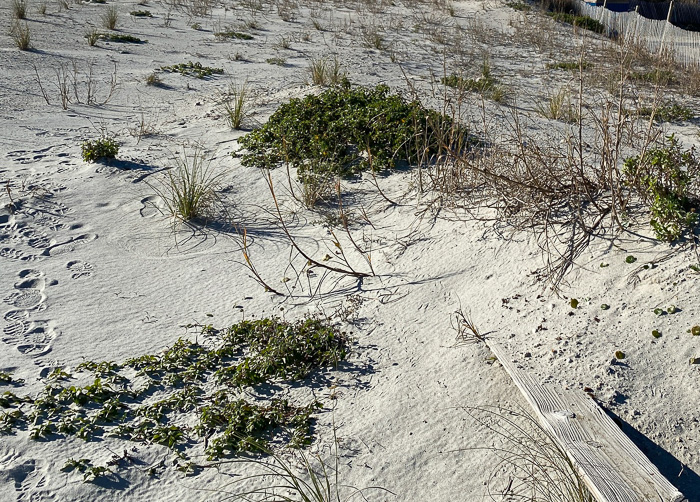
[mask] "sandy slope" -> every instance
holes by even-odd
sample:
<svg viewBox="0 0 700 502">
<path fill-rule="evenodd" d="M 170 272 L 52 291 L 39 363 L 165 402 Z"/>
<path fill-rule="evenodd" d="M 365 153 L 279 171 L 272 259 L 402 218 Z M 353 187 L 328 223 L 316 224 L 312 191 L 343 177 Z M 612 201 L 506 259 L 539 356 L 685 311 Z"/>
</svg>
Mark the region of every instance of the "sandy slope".
<svg viewBox="0 0 700 502">
<path fill-rule="evenodd" d="M 532 109 L 532 100 L 553 77 L 542 68 L 552 55 L 529 46 L 515 50 L 510 9 L 476 2 L 455 2 L 456 18 L 430 5 L 396 6 L 375 14 L 362 5 L 351 8 L 311 4 L 290 24 L 281 20 L 274 6 L 255 15 L 259 26 L 252 41 L 216 42 L 212 32 L 251 18 L 248 8 L 215 9 L 212 16 L 198 17 L 160 3 L 117 2 L 121 32 L 149 40 L 142 46 L 101 42 L 90 48 L 82 37 L 90 26 L 97 26 L 106 6 L 83 4 L 59 11 L 56 3 L 49 3 L 46 17 L 29 10 L 34 51 L 18 52 L 9 36 L 0 35 L 0 182 L 9 184 L 19 207 L 15 214 L 0 211 L 0 290 L 3 337 L 0 368 L 26 380 L 26 391 L 36 392 L 52 367 L 72 368 L 84 360 L 116 360 L 160 350 L 181 336 L 196 336 L 183 325 L 207 321 L 222 327 L 250 316 L 283 315 L 293 320 L 308 312 L 330 314 L 351 305 L 356 346 L 348 368 L 328 374 L 338 387 L 309 389 L 335 408 L 319 415 L 317 451 L 329 459 L 335 422 L 343 481 L 352 486 L 382 486 L 395 493 L 369 492 L 370 500 L 481 500 L 496 457 L 485 448 L 495 441 L 460 409 L 461 405 L 522 405 L 521 399 L 500 366 L 488 363 L 489 351 L 477 345 L 456 345 L 451 313 L 461 307 L 541 381 L 576 388 L 589 387 L 610 410 L 638 431 L 637 442 L 690 500 L 700 500 L 698 398 L 700 367 L 687 364 L 690 357 L 700 357 L 700 339 L 685 332 L 700 319 L 696 294 L 699 277 L 687 268 L 698 260 L 687 250 L 659 263 L 668 247 L 648 238 L 649 228 L 593 244 L 580 260 L 559 297 L 546 290 L 533 272 L 543 265 L 535 235 L 502 233 L 491 225 L 450 212 L 434 219 L 413 196 L 404 197 L 415 180 L 407 171 L 379 179 L 382 189 L 403 203 L 391 207 L 367 181 L 347 183 L 343 189 L 355 197 L 354 213 L 364 209 L 371 223 L 352 227 L 371 246 L 376 276 L 364 280 L 330 277 L 320 283 L 322 294 L 309 298 L 308 289 L 299 283 L 293 297 L 281 299 L 263 291 L 243 264 L 240 237 L 229 223 L 248 229 L 252 260 L 273 288 L 288 287 L 290 244 L 267 212 L 272 198 L 259 171 L 242 167 L 229 156 L 240 133 L 229 131 L 216 104 L 217 93 L 233 81 L 247 81 L 257 94 L 251 125 L 263 122 L 282 101 L 310 92 L 305 71 L 310 57 L 336 53 L 354 83 L 405 88 L 407 79 L 420 89 L 431 88 L 431 73 L 441 75 L 444 63 L 430 23 L 446 18 L 465 27 L 471 49 L 462 54 L 464 66 L 478 67 L 484 47 L 490 44 L 492 70 L 513 89 L 523 110 Z M 168 469 L 155 481 L 141 468 L 168 456 L 165 448 L 138 445 L 139 467 L 119 468 L 109 482 L 83 485 L 80 477 L 59 472 L 67 457 L 89 457 L 103 463 L 126 446 L 117 440 L 84 443 L 78 440 L 32 442 L 22 433 L 0 439 L 0 475 L 6 500 L 218 500 L 224 495 L 197 490 L 223 490 L 233 473 L 249 472 L 241 465 L 188 478 Z M 230 219 L 218 228 L 173 228 L 153 191 L 183 143 L 203 143 L 223 177 Z M 63 111 L 56 87 L 56 69 L 71 69 L 74 61 L 82 78 L 93 63 L 99 98 L 107 91 L 110 73 L 116 64 L 119 87 L 109 103 L 98 107 L 72 103 Z M 321 214 L 303 209 L 280 190 L 283 210 L 302 246 L 319 258 L 333 248 Z M 225 69 L 225 75 L 207 81 L 161 73 L 166 88 L 145 86 L 146 77 L 161 66 L 190 60 Z M 122 145 L 117 165 L 86 164 L 80 158 L 80 141 L 98 136 L 102 130 L 116 135 Z M 389 53 L 363 47 L 362 29 L 380 24 L 406 76 Z M 696 125 L 674 127 L 686 146 L 698 143 Z M 652 309 L 674 304 L 681 312 L 657 318 Z M 151 9 L 154 18 L 138 19 L 127 15 L 132 9 Z M 36 67 L 52 104 L 42 99 L 32 66 Z M 534 119 L 543 137 L 560 126 Z M 2 3 L 0 25 L 10 25 L 10 7 Z M 137 133 L 141 120 L 154 134 L 140 139 Z M 286 175 L 275 171 L 275 186 L 284 187 Z M 284 67 L 265 62 L 273 56 L 286 59 Z M 613 360 L 616 349 L 627 353 L 623 362 Z M 658 341 L 649 334 L 656 327 L 664 333 Z M 326 29 L 314 30 L 310 13 Z M 579 299 L 579 309 L 570 309 L 569 297 Z M 639 259 L 634 266 L 624 262 L 630 253 Z M 480 120 L 477 103 L 471 118 Z M 637 264 L 658 263 L 646 270 Z"/>
</svg>

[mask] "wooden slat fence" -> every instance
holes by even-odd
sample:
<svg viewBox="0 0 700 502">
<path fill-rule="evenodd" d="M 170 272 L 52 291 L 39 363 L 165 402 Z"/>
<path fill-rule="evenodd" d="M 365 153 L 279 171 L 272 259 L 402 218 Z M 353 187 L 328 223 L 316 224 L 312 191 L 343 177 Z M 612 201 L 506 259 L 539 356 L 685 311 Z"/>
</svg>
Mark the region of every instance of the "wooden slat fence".
<svg viewBox="0 0 700 502">
<path fill-rule="evenodd" d="M 626 41 L 634 43 L 646 48 L 652 54 L 668 53 L 679 63 L 685 67 L 700 66 L 700 32 L 688 31 L 673 25 L 665 20 L 656 20 L 644 18 L 635 12 L 613 12 L 601 6 L 590 5 L 582 0 L 577 0 L 581 14 L 600 21 L 606 28 L 609 36 L 615 35 L 623 37 Z"/>
</svg>

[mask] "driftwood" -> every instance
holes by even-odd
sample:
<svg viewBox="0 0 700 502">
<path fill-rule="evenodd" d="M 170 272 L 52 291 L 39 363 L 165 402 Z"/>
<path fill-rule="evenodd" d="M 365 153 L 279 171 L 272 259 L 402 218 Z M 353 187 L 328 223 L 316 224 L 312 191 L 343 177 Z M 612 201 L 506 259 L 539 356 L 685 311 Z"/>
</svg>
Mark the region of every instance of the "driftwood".
<svg viewBox="0 0 700 502">
<path fill-rule="evenodd" d="M 600 502 L 682 502 L 686 500 L 682 493 L 671 484 L 596 403 L 593 399 L 583 392 L 550 387 L 539 384 L 526 372 L 518 368 L 502 347 L 488 339 L 488 346 L 533 408 L 540 423 L 556 440 L 575 466 L 592 495 Z"/>
</svg>

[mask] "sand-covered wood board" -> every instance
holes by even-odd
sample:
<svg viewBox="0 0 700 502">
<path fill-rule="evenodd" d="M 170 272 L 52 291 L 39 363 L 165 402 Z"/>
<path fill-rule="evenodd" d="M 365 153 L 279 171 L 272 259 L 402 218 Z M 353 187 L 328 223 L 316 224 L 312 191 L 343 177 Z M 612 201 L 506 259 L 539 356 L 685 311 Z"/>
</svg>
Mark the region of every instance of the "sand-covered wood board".
<svg viewBox="0 0 700 502">
<path fill-rule="evenodd" d="M 583 392 L 545 386 L 538 383 L 526 372 L 518 368 L 504 349 L 494 342 L 489 341 L 488 346 L 533 408 L 540 423 L 554 438 L 569 456 L 588 488 L 599 502 L 634 502 L 651 501 L 680 502 L 686 500 L 682 493 L 671 484 L 635 445 L 590 397 Z"/>
</svg>

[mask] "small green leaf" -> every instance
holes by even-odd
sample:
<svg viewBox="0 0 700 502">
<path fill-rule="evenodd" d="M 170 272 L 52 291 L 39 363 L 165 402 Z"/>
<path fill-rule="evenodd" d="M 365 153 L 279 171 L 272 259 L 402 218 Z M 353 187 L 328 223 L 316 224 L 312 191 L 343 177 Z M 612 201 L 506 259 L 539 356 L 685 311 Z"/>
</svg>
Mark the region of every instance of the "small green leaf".
<svg viewBox="0 0 700 502">
<path fill-rule="evenodd" d="M 655 315 L 660 316 L 664 314 L 664 310 L 660 308 L 655 308 L 653 312 L 654 312 Z"/>
<path fill-rule="evenodd" d="M 658 330 L 654 329 L 653 331 L 652 329 L 652 336 L 655 338 L 660 338 L 661 336 L 661 332 Z"/>
<path fill-rule="evenodd" d="M 571 308 L 576 309 L 579 303 L 577 299 L 573 298 L 570 300 L 570 304 Z"/>
<path fill-rule="evenodd" d="M 700 336 L 700 326 L 696 326 L 698 325 L 691 327 L 691 332 L 693 336 Z"/>
<path fill-rule="evenodd" d="M 607 310 L 611 307 L 607 304 L 603 304 L 600 306 L 601 310 Z"/>
<path fill-rule="evenodd" d="M 636 262 L 637 260 L 637 258 L 632 255 L 628 255 L 625 260 L 627 262 L 625 263 L 631 264 Z"/>
<path fill-rule="evenodd" d="M 625 359 L 625 353 L 619 350 L 615 352 L 615 357 L 619 360 Z"/>
</svg>

